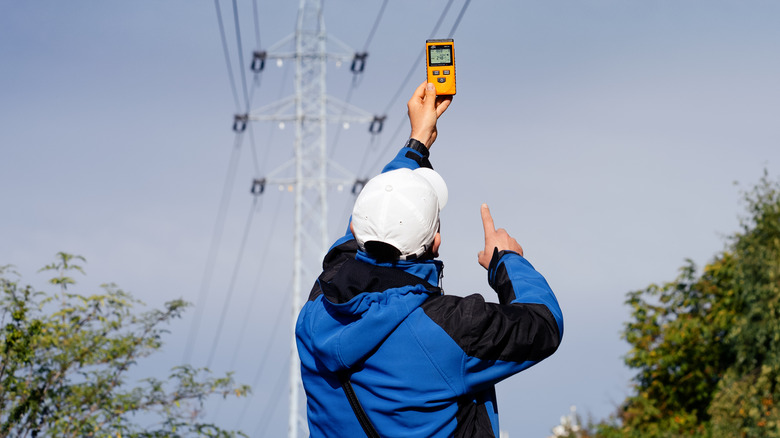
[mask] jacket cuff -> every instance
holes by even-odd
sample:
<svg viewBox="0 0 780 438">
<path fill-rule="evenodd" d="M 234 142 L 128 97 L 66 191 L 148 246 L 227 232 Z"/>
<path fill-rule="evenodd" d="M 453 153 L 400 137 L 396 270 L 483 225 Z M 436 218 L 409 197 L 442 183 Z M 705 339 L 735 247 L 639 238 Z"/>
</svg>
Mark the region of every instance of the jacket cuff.
<svg viewBox="0 0 780 438">
<path fill-rule="evenodd" d="M 499 251 L 494 247 L 493 254 L 488 269 L 488 280 L 489 284 L 499 296 L 499 302 L 502 304 L 508 304 L 514 300 L 516 296 L 512 283 L 507 276 L 507 272 L 504 266 L 499 266 L 501 259 L 508 254 L 514 254 L 520 256 L 517 252 L 509 250 Z"/>
<path fill-rule="evenodd" d="M 492 287 L 494 282 L 495 271 L 499 262 L 504 255 L 509 254 L 514 254 L 519 255 L 517 252 L 509 250 L 504 250 L 500 251 L 494 246 L 492 257 L 488 269 L 489 282 Z"/>
</svg>

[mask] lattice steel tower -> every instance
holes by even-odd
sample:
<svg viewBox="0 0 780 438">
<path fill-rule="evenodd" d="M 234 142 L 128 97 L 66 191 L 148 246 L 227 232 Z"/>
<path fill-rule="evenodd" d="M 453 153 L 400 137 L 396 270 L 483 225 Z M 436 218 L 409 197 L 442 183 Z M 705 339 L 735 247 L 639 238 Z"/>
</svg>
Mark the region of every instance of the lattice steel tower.
<svg viewBox="0 0 780 438">
<path fill-rule="evenodd" d="M 248 120 L 295 122 L 294 160 L 274 171 L 265 179 L 264 183 L 293 185 L 295 197 L 293 249 L 294 265 L 292 292 L 291 327 L 290 390 L 288 436 L 294 438 L 300 437 L 299 428 L 306 426 L 302 412 L 300 369 L 294 335 L 295 322 L 302 303 L 304 288 L 309 286 L 319 273 L 321 261 L 330 243 L 327 235 L 328 187 L 332 185 L 353 185 L 355 177 L 328 160 L 326 152 L 326 123 L 331 122 L 372 122 L 376 117 L 364 111 L 326 95 L 326 66 L 328 61 L 345 62 L 353 61 L 359 55 L 344 44 L 326 35 L 321 0 L 300 0 L 295 34 L 287 37 L 264 52 L 255 53 L 255 59 L 295 60 L 295 92 L 293 96 L 251 112 Z M 326 52 L 327 42 L 336 44 L 341 52 Z M 278 177 L 285 173 L 295 173 L 291 178 Z M 288 46 L 294 46 L 294 51 L 283 51 Z M 328 175 L 337 171 L 337 177 Z"/>
</svg>

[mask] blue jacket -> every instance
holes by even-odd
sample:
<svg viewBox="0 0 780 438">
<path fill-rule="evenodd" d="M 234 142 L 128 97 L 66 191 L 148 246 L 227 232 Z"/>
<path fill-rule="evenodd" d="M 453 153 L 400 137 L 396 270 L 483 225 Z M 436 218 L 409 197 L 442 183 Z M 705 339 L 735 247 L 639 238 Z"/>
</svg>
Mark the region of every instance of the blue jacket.
<svg viewBox="0 0 780 438">
<path fill-rule="evenodd" d="M 356 437 L 365 436 L 342 388 L 338 375 L 348 373 L 357 397 L 381 437 L 499 437 L 498 418 L 494 384 L 535 364 L 553 353 L 561 341 L 563 330 L 562 313 L 554 294 L 543 277 L 520 255 L 510 251 L 494 252 L 488 271 L 488 282 L 498 295 L 499 304 L 486 302 L 479 294 L 462 297 L 442 294 L 439 283 L 443 263 L 434 259 L 379 263 L 360 251 L 352 234 L 348 232 L 330 248 L 323 262 L 323 270 L 297 320 L 296 333 L 303 383 L 307 396 L 307 415 L 311 437 Z M 384 171 L 405 167 L 429 166 L 427 155 L 404 147 Z"/>
</svg>

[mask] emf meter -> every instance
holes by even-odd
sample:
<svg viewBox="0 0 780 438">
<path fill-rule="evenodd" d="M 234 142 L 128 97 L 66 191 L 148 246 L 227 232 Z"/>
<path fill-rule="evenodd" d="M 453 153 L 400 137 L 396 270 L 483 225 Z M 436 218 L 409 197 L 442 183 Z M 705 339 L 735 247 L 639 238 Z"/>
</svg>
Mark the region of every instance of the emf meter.
<svg viewBox="0 0 780 438">
<path fill-rule="evenodd" d="M 456 95 L 456 90 L 455 68 L 454 53 L 454 39 L 428 39 L 426 43 L 427 75 L 427 81 L 434 84 L 438 95 Z"/>
</svg>

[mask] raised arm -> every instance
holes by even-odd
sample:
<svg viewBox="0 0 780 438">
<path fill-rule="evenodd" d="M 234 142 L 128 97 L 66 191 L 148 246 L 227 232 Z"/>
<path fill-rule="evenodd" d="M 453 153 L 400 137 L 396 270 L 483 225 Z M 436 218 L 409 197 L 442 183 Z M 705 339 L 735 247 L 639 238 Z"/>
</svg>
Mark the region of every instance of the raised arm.
<svg viewBox="0 0 780 438">
<path fill-rule="evenodd" d="M 448 108 L 452 100 L 452 96 L 443 96 L 437 97 L 434 85 L 423 81 L 415 90 L 407 103 L 407 112 L 411 129 L 410 138 L 392 160 L 382 169 L 382 173 L 401 168 L 415 169 L 421 167 L 432 168 L 429 158 L 429 150 L 437 137 L 437 120 Z M 353 237 L 348 224 L 345 236 L 339 239 L 334 245 L 335 246 Z"/>
<path fill-rule="evenodd" d="M 519 243 L 503 229 L 496 230 L 492 216 L 487 205 L 483 204 L 481 210 L 485 240 L 485 246 L 478 256 L 479 263 L 488 270 L 488 282 L 498 296 L 499 304 L 485 303 L 478 294 L 465 298 L 460 305 L 471 309 L 469 321 L 459 320 L 478 340 L 465 350 L 469 357 L 466 362 L 465 388 L 473 388 L 510 375 L 527 368 L 549 356 L 558 348 L 563 336 L 563 317 L 558 301 L 546 280 L 523 256 L 523 250 Z M 485 360 L 494 364 L 486 369 Z"/>
<path fill-rule="evenodd" d="M 435 87 L 423 81 L 416 89 L 407 104 L 408 114 L 411 130 L 410 138 L 396 156 L 383 168 L 382 173 L 400 168 L 432 167 L 429 160 L 429 150 L 437 137 L 437 120 L 448 108 L 452 100 L 452 96 L 445 96 L 437 97 Z"/>
<path fill-rule="evenodd" d="M 423 82 L 415 91 L 413 95 L 407 104 L 408 112 L 411 128 L 410 138 L 415 139 L 424 144 L 429 150 L 437 136 L 437 120 L 446 110 L 449 106 L 452 100 L 452 96 L 447 96 L 437 97 L 434 84 Z"/>
</svg>

